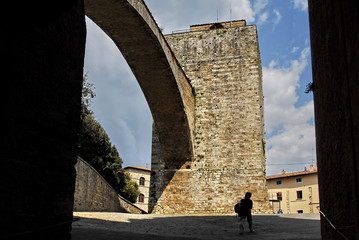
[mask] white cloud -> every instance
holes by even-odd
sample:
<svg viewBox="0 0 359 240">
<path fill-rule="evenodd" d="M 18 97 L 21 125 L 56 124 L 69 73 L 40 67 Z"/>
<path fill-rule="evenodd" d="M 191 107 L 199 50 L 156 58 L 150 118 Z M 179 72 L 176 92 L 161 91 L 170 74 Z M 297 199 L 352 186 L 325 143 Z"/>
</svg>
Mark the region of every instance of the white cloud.
<svg viewBox="0 0 359 240">
<path fill-rule="evenodd" d="M 296 90 L 299 86 L 300 76 L 307 65 L 310 48 L 303 49 L 299 58 L 291 61 L 290 66 L 284 67 L 279 65 L 276 61 L 272 61 L 269 66 L 263 68 L 263 78 L 265 102 L 265 120 L 266 132 L 268 137 L 267 142 L 267 151 L 268 175 L 278 173 L 278 168 L 269 165 L 273 164 L 293 162 L 302 163 L 310 161 L 311 152 L 314 145 L 314 126 L 307 123 L 314 117 L 314 107 L 312 101 L 300 107 L 295 106 L 298 100 Z"/>
<path fill-rule="evenodd" d="M 274 23 L 275 25 L 279 23 L 282 17 L 282 16 L 278 10 L 274 9 L 273 11 L 276 17 L 275 16 Z"/>
<path fill-rule="evenodd" d="M 303 61 L 307 62 L 307 59 L 310 55 L 310 47 L 306 47 L 306 49 L 305 47 L 301 53 L 300 60 Z"/>
<path fill-rule="evenodd" d="M 259 17 L 256 24 L 259 25 L 261 25 L 267 22 L 270 14 L 269 13 L 268 11 L 264 11 L 266 12 L 259 13 Z M 274 9 L 273 12 L 275 16 L 273 20 L 270 20 L 273 22 L 273 26 L 277 25 L 280 21 L 282 17 L 281 13 L 276 9 Z"/>
<path fill-rule="evenodd" d="M 156 20 L 159 26 L 163 27 L 166 33 L 171 33 L 171 31 L 188 29 L 190 25 L 206 23 L 216 22 L 218 16 L 218 21 L 229 21 L 232 16 L 232 20 L 244 19 L 248 22 L 253 22 L 256 14 L 252 8 L 250 0 L 215 0 L 177 1 L 179 0 L 170 1 L 146 0 L 146 4 L 149 8 Z M 258 3 L 258 8 L 261 8 L 260 4 Z M 262 0 L 261 0 L 259 2 L 267 2 Z M 162 10 L 166 8 L 166 12 Z"/>
<path fill-rule="evenodd" d="M 260 25 L 266 22 L 268 18 L 268 12 L 265 12 L 263 13 L 259 16 L 258 22 L 257 20 L 257 25 Z"/>
<path fill-rule="evenodd" d="M 297 8 L 303 11 L 306 11 L 308 8 L 308 0 L 293 0 L 294 6 L 294 8 Z"/>
<path fill-rule="evenodd" d="M 255 15 L 256 14 L 257 14 L 266 7 L 267 3 L 268 5 L 268 0 L 259 0 L 255 1 L 253 5 Z"/>
<path fill-rule="evenodd" d="M 230 1 L 230 7 L 232 11 L 232 19 L 244 19 L 248 22 L 253 22 L 255 19 L 255 13 L 252 8 L 251 4 L 249 0 L 241 0 L 239 1 Z M 225 13 L 229 10 L 224 8 L 223 10 L 225 19 L 229 20 L 229 16 Z M 222 0 L 222 2 L 225 6 L 228 4 L 228 0 Z"/>
<path fill-rule="evenodd" d="M 296 89 L 298 86 L 300 75 L 304 68 L 306 64 L 305 62 L 301 62 L 297 60 L 293 60 L 290 67 L 286 68 L 280 68 L 276 62 L 272 61 L 269 66 L 263 68 L 263 82 L 264 86 L 265 106 L 266 132 L 271 135 L 273 131 L 284 123 L 292 114 L 292 113 L 287 110 L 290 109 L 295 110 L 293 105 L 297 102 L 298 98 L 296 94 Z"/>
<path fill-rule="evenodd" d="M 295 126 L 287 127 L 280 133 L 274 136 L 267 140 L 267 150 L 266 154 L 267 162 L 267 175 L 279 174 L 281 169 L 285 169 L 287 172 L 300 171 L 304 170 L 304 166 L 308 166 L 312 161 L 313 153 L 315 153 L 315 131 L 314 126 L 307 124 L 303 123 Z M 308 103 L 309 109 L 314 104 L 312 103 Z"/>
<path fill-rule="evenodd" d="M 296 46 L 294 47 L 293 47 L 291 52 L 294 53 L 296 53 L 299 49 L 300 48 Z"/>
</svg>

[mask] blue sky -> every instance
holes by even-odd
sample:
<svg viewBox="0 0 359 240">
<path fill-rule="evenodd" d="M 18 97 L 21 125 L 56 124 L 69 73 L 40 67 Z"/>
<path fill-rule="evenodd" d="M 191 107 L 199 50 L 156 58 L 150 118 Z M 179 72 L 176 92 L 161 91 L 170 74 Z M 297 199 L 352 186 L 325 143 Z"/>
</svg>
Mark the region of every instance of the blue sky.
<svg viewBox="0 0 359 240">
<path fill-rule="evenodd" d="M 248 24 L 257 24 L 262 63 L 265 111 L 267 175 L 280 173 L 282 168 L 289 172 L 305 170 L 315 158 L 315 141 L 313 99 L 311 94 L 304 94 L 305 86 L 312 81 L 307 0 L 257 0 L 253 1 L 245 0 L 147 0 L 145 1 L 159 26 L 164 29 L 162 33 L 167 34 L 177 30 L 189 29 L 190 25 L 230 20 L 245 19 Z M 88 80 L 95 85 L 96 96 L 92 105 L 96 118 L 103 126 L 116 146 L 124 162 L 123 166 L 133 165 L 146 167 L 150 167 L 151 156 L 152 117 L 145 99 L 136 80 L 117 47 L 91 20 L 87 19 L 87 38 L 85 62 L 85 71 L 88 75 Z"/>
</svg>

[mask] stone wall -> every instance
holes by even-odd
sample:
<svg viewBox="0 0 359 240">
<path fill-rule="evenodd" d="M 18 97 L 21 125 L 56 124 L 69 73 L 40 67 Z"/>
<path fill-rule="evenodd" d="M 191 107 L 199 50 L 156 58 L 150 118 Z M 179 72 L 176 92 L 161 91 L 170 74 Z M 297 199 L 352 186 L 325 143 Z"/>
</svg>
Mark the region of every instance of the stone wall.
<svg viewBox="0 0 359 240">
<path fill-rule="evenodd" d="M 158 141 L 154 133 L 152 164 L 152 169 L 155 173 L 152 179 L 153 212 L 174 213 L 228 213 L 233 212 L 233 206 L 239 197 L 244 197 L 246 191 L 252 192 L 254 203 L 254 212 L 266 212 L 270 211 L 265 176 L 264 134 L 262 82 L 261 66 L 256 26 L 239 26 L 230 28 L 167 35 L 166 39 L 190 80 L 195 96 L 195 129 L 193 142 L 194 146 L 194 160 L 173 173 L 172 179 L 168 182 L 165 176 L 171 171 L 163 168 Z"/>
<path fill-rule="evenodd" d="M 137 213 L 142 213 L 143 211 L 139 208 L 135 206 L 125 199 L 120 196 L 107 182 L 99 173 L 86 162 L 79 157 L 76 166 L 75 164 L 76 174 L 77 172 L 74 199 L 74 211 L 99 211 L 114 212 Z"/>
</svg>

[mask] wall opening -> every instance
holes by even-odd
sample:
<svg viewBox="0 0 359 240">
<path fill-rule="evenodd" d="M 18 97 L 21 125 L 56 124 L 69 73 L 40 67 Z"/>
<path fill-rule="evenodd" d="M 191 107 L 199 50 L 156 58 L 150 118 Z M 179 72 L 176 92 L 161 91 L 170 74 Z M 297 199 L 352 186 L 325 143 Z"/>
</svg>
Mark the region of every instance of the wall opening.
<svg viewBox="0 0 359 240">
<path fill-rule="evenodd" d="M 153 119 L 150 110 L 143 93 L 134 75 L 120 51 L 113 41 L 107 34 L 90 19 L 86 17 L 87 31 L 87 36 L 84 71 L 88 76 L 88 81 L 94 83 L 96 95 L 93 101 L 92 106 L 95 116 L 107 132 L 112 142 L 117 148 L 123 161 L 123 167 L 128 166 L 137 166 L 146 167 L 150 166 L 151 160 L 152 124 Z"/>
<path fill-rule="evenodd" d="M 111 142 L 117 149 L 122 160 L 122 168 L 129 166 L 136 166 L 145 167 L 150 166 L 151 162 L 152 122 L 153 122 L 150 110 L 143 93 L 135 77 L 121 53 L 113 41 L 107 34 L 90 19 L 86 17 L 87 34 L 85 54 L 84 72 L 87 76 L 87 82 L 94 85 L 94 91 L 96 95 L 92 100 L 90 107 L 96 120 L 100 123 L 107 133 Z M 80 203 L 75 199 L 75 206 L 90 210 L 93 206 L 95 211 L 101 210 L 101 206 L 96 206 L 86 200 L 84 203 Z M 104 201 L 103 205 L 109 204 L 109 209 L 118 209 L 113 206 L 115 201 Z M 76 188 L 75 197 L 80 197 L 82 192 Z M 85 183 L 81 183 L 81 187 L 86 188 Z M 142 200 L 141 195 L 137 200 Z M 118 211 L 123 211 L 120 206 Z M 108 209 L 104 205 L 102 209 Z"/>
</svg>

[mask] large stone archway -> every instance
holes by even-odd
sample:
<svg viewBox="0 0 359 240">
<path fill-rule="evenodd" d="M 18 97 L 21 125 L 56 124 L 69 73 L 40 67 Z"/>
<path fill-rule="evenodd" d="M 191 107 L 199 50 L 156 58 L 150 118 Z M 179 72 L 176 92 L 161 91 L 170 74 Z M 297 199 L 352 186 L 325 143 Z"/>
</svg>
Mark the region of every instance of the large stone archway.
<svg viewBox="0 0 359 240">
<path fill-rule="evenodd" d="M 85 45 L 85 16 L 83 2 L 79 0 L 59 0 L 48 2 L 44 1 L 23 3 L 15 2 L 3 4 L 1 50 L 5 64 L 3 73 L 4 121 L 2 136 L 1 166 L 3 170 L 1 176 L 1 223 L 0 236 L 11 236 L 18 239 L 29 239 L 31 234 L 38 239 L 70 239 L 75 172 L 73 167 L 76 160 L 76 132 L 80 110 L 80 104 L 84 49 Z M 357 225 L 359 217 L 358 142 L 358 73 L 357 69 L 358 55 L 358 4 L 355 0 L 322 2 L 311 0 L 309 4 L 313 65 L 315 106 L 319 177 L 322 209 L 336 226 L 344 230 L 346 234 L 354 239 L 359 237 Z M 337 239 L 338 235 L 323 218 L 323 239 Z M 118 1 L 131 8 L 137 1 Z M 180 162 L 187 161 L 186 154 Z"/>
<path fill-rule="evenodd" d="M 153 189 L 159 197 L 178 170 L 190 165 L 194 158 L 193 147 L 194 119 L 195 97 L 190 83 L 147 7 L 143 1 L 90 0 L 85 0 L 85 13 L 93 21 L 112 39 L 123 55 L 135 76 L 144 94 L 151 111 L 154 121 L 153 126 L 156 130 L 161 151 L 162 171 L 156 175 L 161 184 L 156 183 L 157 187 Z"/>
<path fill-rule="evenodd" d="M 145 96 L 151 111 L 160 140 L 163 159 L 166 165 L 165 169 L 179 169 L 187 162 L 191 162 L 193 158 L 193 151 L 192 140 L 194 113 L 194 98 L 190 84 L 180 65 L 170 49 L 160 30 L 147 7 L 142 1 L 90 0 L 85 0 L 85 13 L 89 17 L 114 41 L 126 60 L 134 74 Z"/>
</svg>

